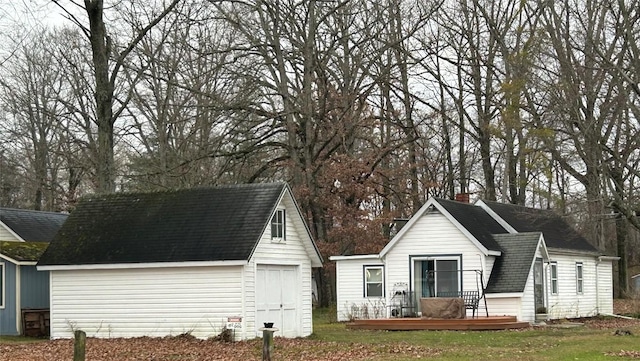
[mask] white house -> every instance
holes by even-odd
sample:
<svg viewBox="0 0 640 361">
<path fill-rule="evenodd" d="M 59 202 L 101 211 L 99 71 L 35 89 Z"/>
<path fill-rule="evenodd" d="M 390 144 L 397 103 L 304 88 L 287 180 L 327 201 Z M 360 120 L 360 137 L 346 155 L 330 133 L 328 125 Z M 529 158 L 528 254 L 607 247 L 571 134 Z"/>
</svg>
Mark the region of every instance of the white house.
<svg viewBox="0 0 640 361">
<path fill-rule="evenodd" d="M 51 338 L 70 338 L 78 328 L 91 337 L 159 337 L 187 333 L 200 338 L 215 336 L 225 328 L 233 328 L 236 339 L 247 339 L 262 335 L 260 329 L 265 322 L 273 322 L 277 336 L 292 337 L 306 336 L 312 334 L 312 267 L 321 267 L 321 257 L 288 186 L 282 183 L 270 183 L 183 190 L 166 192 L 98 195 L 81 201 L 56 236 L 38 263 L 38 269 L 50 271 Z"/>
<path fill-rule="evenodd" d="M 399 231 L 379 254 L 334 256 L 329 259 L 336 261 L 338 319 L 343 321 L 363 317 L 393 317 L 421 314 L 419 298 L 444 296 L 467 297 L 477 294 L 478 304 L 467 309 L 468 316 L 481 315 L 503 315 L 516 316 L 518 321 L 533 322 L 540 317 L 551 318 L 582 317 L 613 312 L 612 263 L 618 258 L 605 256 L 592 246 L 555 213 L 513 205 L 482 201 L 474 205 L 441 199 L 431 198 Z"/>
</svg>

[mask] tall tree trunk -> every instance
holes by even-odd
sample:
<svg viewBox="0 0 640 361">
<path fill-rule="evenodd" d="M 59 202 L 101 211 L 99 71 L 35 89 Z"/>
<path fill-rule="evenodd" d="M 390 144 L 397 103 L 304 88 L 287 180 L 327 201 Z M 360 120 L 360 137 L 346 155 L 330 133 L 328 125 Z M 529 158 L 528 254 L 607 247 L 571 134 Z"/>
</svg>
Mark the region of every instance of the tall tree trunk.
<svg viewBox="0 0 640 361">
<path fill-rule="evenodd" d="M 101 193 L 115 192 L 114 145 L 114 133 L 113 104 L 114 86 L 109 77 L 109 58 L 111 50 L 111 41 L 107 34 L 103 17 L 103 0 L 85 0 L 85 5 L 90 25 L 90 33 L 89 38 L 92 50 L 92 58 L 94 67 L 95 83 L 96 121 L 98 128 L 98 141 L 97 148 L 98 154 L 97 165 L 97 191 Z"/>
</svg>

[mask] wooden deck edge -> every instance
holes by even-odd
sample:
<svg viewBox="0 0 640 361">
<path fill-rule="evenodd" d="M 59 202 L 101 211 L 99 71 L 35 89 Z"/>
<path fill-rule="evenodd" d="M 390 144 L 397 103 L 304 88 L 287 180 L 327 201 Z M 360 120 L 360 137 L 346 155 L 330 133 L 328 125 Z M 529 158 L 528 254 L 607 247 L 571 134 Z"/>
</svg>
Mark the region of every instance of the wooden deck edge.
<svg viewBox="0 0 640 361">
<path fill-rule="evenodd" d="M 460 331 L 467 330 L 475 330 L 479 331 L 486 330 L 501 330 L 526 328 L 530 327 L 530 324 L 526 322 L 504 322 L 506 323 L 483 324 L 469 324 L 465 325 L 459 324 L 427 324 L 421 325 L 413 324 L 406 324 L 384 325 L 380 324 L 376 325 L 372 324 L 346 324 L 347 329 L 358 330 L 383 330 L 392 331 L 443 330 L 456 330 Z"/>
<path fill-rule="evenodd" d="M 433 319 L 411 318 L 375 319 L 359 320 L 355 320 L 346 324 L 347 329 L 362 330 L 459 330 L 498 330 L 505 329 L 526 328 L 531 325 L 527 322 L 521 322 L 517 321 L 516 317 L 508 316 L 501 316 L 499 317 L 473 318 L 465 319 Z"/>
</svg>

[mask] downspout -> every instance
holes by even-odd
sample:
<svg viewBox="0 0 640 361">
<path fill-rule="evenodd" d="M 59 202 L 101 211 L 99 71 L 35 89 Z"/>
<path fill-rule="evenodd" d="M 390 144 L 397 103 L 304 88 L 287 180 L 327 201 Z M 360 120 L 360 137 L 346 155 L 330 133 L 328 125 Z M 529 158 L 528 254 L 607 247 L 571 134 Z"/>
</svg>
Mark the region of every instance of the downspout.
<svg viewBox="0 0 640 361">
<path fill-rule="evenodd" d="M 596 314 L 600 314 L 600 307 L 599 284 L 599 267 L 598 267 L 601 261 L 599 258 L 596 261 L 595 265 L 596 283 L 595 281 L 596 289 Z"/>
</svg>

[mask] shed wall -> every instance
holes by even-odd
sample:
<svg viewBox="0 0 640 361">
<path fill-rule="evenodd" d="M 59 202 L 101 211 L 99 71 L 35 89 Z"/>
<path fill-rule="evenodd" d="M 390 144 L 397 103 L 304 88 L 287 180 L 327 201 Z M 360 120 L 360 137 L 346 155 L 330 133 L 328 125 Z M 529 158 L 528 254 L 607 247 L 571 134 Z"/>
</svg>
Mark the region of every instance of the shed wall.
<svg viewBox="0 0 640 361">
<path fill-rule="evenodd" d="M 226 323 L 226 317 L 242 315 L 242 266 L 228 267 L 212 267 L 159 268 L 137 269 L 77 270 L 51 271 L 51 338 L 73 338 L 73 330 L 84 330 L 88 337 L 138 337 L 143 336 L 160 337 L 187 333 L 200 338 L 206 338 L 219 334 Z"/>
<path fill-rule="evenodd" d="M 265 230 L 244 273 L 245 283 L 244 293 L 246 322 L 244 326 L 249 339 L 263 334 L 258 330 L 262 325 L 256 323 L 256 301 L 255 297 L 257 265 L 273 265 L 296 266 L 298 274 L 297 285 L 288 289 L 289 292 L 296 292 L 298 328 L 296 337 L 302 337 L 310 335 L 313 331 L 312 312 L 312 270 L 309 252 L 313 251 L 313 245 L 307 241 L 305 234 L 306 230 L 291 198 L 287 192 L 278 207 L 285 209 L 285 242 L 273 242 L 269 225 Z"/>
</svg>

